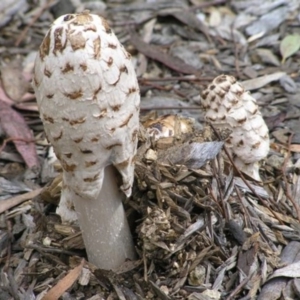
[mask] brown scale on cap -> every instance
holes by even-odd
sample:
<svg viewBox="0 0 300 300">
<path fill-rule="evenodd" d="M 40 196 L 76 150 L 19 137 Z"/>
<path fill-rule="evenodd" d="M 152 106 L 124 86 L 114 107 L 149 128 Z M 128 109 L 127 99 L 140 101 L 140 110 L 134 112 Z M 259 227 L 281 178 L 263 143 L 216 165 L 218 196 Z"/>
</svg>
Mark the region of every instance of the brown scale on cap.
<svg viewBox="0 0 300 300">
<path fill-rule="evenodd" d="M 92 177 L 87 177 L 82 180 L 85 182 L 93 182 L 97 181 L 100 175 L 99 173 L 94 176 Z"/>
<path fill-rule="evenodd" d="M 101 55 L 101 42 L 100 37 L 98 37 L 94 40 L 93 41 L 94 55 L 94 59 L 99 59 Z"/>
<path fill-rule="evenodd" d="M 112 31 L 109 25 L 108 26 L 108 22 L 103 18 L 101 18 L 102 24 L 107 34 L 111 34 L 112 32 Z"/>
<path fill-rule="evenodd" d="M 85 71 L 87 70 L 87 65 L 84 63 L 82 63 L 79 65 L 82 70 Z"/>
<path fill-rule="evenodd" d="M 133 116 L 133 113 L 131 113 L 119 126 L 119 128 L 121 128 L 125 126 L 127 126 L 130 121 L 130 120 Z"/>
<path fill-rule="evenodd" d="M 58 136 L 53 136 L 53 140 L 55 141 L 59 141 L 63 136 L 63 131 L 61 130 Z"/>
<path fill-rule="evenodd" d="M 121 106 L 122 105 L 115 105 L 110 107 L 113 109 L 111 110 L 115 111 L 115 112 L 120 110 Z"/>
<path fill-rule="evenodd" d="M 54 118 L 49 116 L 45 114 L 42 115 L 44 121 L 48 122 L 53 124 L 54 122 Z"/>
<path fill-rule="evenodd" d="M 64 93 L 64 95 L 68 98 L 72 100 L 76 100 L 82 97 L 83 93 L 81 89 L 80 90 L 69 93 Z"/>
<path fill-rule="evenodd" d="M 112 49 L 116 49 L 117 47 L 117 45 L 109 43 L 108 46 L 108 47 Z"/>
<path fill-rule="evenodd" d="M 61 162 L 63 169 L 67 172 L 74 172 L 76 170 L 77 166 L 76 164 L 68 164 L 65 160 L 61 160 Z"/>
<path fill-rule="evenodd" d="M 47 69 L 45 67 L 44 71 L 44 75 L 48 77 L 49 79 L 52 75 L 52 72 L 51 72 Z"/>
<path fill-rule="evenodd" d="M 50 32 L 48 32 L 48 33 L 44 39 L 40 47 L 39 52 L 40 57 L 42 60 L 47 56 L 49 55 L 50 47 Z"/>
<path fill-rule="evenodd" d="M 130 162 L 130 161 L 131 160 L 127 159 L 124 161 L 116 164 L 117 169 L 118 168 L 124 168 L 128 166 Z"/>
<path fill-rule="evenodd" d="M 87 167 L 88 168 L 93 166 L 97 164 L 98 161 L 96 160 L 94 161 L 85 161 L 85 167 Z"/>
<path fill-rule="evenodd" d="M 93 19 L 90 15 L 88 10 L 86 10 L 81 13 L 82 14 L 78 14 L 74 17 L 76 18 L 72 18 L 73 21 L 71 22 L 75 25 L 85 25 L 90 23 L 94 20 Z"/>
<path fill-rule="evenodd" d="M 110 150 L 114 148 L 115 147 L 119 147 L 123 145 L 120 143 L 116 143 L 105 147 L 106 150 Z"/>
<path fill-rule="evenodd" d="M 87 149 L 80 149 L 80 152 L 83 154 L 93 154 L 93 150 Z"/>
<path fill-rule="evenodd" d="M 68 121 L 71 126 L 72 126 L 85 123 L 86 121 L 86 117 L 81 117 L 77 119 L 73 119 Z"/>
<path fill-rule="evenodd" d="M 79 138 L 73 139 L 74 142 L 78 144 L 79 143 L 83 140 L 83 137 L 81 137 Z"/>
<path fill-rule="evenodd" d="M 62 52 L 65 48 L 67 44 L 67 40 L 63 41 L 62 37 L 63 29 L 62 27 L 58 28 L 54 31 L 54 43 L 53 54 L 56 55 L 57 55 L 57 52 Z"/>
<path fill-rule="evenodd" d="M 74 51 L 82 49 L 84 49 L 86 45 L 86 41 L 85 37 L 84 37 L 82 32 L 77 32 L 79 33 L 73 34 L 69 33 L 68 36 L 68 40 L 70 43 L 73 50 Z"/>
<path fill-rule="evenodd" d="M 74 66 L 72 66 L 69 62 L 62 68 L 62 72 L 63 74 L 74 71 Z"/>
<path fill-rule="evenodd" d="M 100 86 L 94 90 L 93 95 L 93 100 L 96 100 L 97 98 L 98 93 L 102 90 L 102 85 L 98 85 Z"/>
</svg>

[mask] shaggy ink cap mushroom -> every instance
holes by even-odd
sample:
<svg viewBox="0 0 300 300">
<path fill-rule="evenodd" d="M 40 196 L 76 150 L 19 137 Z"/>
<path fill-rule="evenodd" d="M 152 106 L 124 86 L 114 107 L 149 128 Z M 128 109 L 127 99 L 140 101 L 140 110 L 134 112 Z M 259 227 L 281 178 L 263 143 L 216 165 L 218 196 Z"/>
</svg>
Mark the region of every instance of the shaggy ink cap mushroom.
<svg viewBox="0 0 300 300">
<path fill-rule="evenodd" d="M 260 180 L 259 170 L 259 166 L 258 162 L 266 157 L 269 151 L 269 137 L 268 128 L 263 119 L 255 99 L 251 95 L 248 91 L 245 91 L 241 84 L 239 84 L 233 76 L 225 75 L 219 75 L 213 81 L 202 94 L 202 105 L 206 111 L 205 119 L 220 128 L 230 128 L 232 132 L 226 142 L 226 145 L 230 151 L 236 165 L 240 170 L 257 180 Z"/>
<path fill-rule="evenodd" d="M 130 197 L 134 176 L 134 158 L 136 153 L 139 125 L 139 105 L 140 101 L 139 88 L 135 72 L 128 53 L 120 43 L 104 18 L 86 11 L 82 13 L 64 15 L 55 20 L 45 37 L 40 47 L 35 63 L 33 84 L 40 113 L 46 135 L 63 167 L 63 186 L 60 204 L 57 211 L 61 216 L 63 221 L 69 222 L 76 221 L 78 214 L 79 222 L 83 230 L 83 236 L 86 244 L 85 234 L 81 220 L 88 218 L 84 205 L 97 205 L 104 202 L 109 202 L 111 197 L 108 188 L 115 189 L 121 189 L 126 196 Z M 115 175 L 113 167 L 121 174 L 122 184 L 118 188 Z M 104 184 L 106 169 L 109 174 L 110 181 Z M 71 208 L 74 201 L 77 215 Z M 111 191 L 119 199 L 118 191 Z M 109 199 L 103 199 L 102 192 Z M 107 224 L 99 222 L 104 228 Z M 114 232 L 115 238 L 120 233 Z M 92 206 L 88 208 L 93 210 Z"/>
</svg>

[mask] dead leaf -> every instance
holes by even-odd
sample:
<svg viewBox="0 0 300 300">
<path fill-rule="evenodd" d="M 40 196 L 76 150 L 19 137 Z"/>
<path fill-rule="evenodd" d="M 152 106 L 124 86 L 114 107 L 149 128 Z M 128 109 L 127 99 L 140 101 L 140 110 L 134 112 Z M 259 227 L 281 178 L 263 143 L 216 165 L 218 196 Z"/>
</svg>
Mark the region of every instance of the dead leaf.
<svg viewBox="0 0 300 300">
<path fill-rule="evenodd" d="M 278 277 L 288 277 L 293 278 L 300 277 L 300 261 L 297 262 L 293 263 L 292 263 L 287 266 L 276 270 L 269 278 L 270 279 Z"/>
<path fill-rule="evenodd" d="M 22 203 L 23 202 L 33 198 L 40 194 L 42 190 L 42 188 L 29 192 L 21 195 L 20 195 L 7 199 L 0 201 L 0 213 L 2 213 L 7 210 Z"/>
<path fill-rule="evenodd" d="M 257 54 L 264 63 L 269 64 L 276 66 L 280 66 L 280 62 L 278 58 L 274 54 L 271 50 L 262 48 L 256 49 L 256 51 Z"/>
<path fill-rule="evenodd" d="M 67 275 L 58 282 L 55 286 L 51 288 L 48 292 L 42 299 L 43 300 L 54 300 L 59 299 L 60 295 L 61 297 L 65 291 L 71 287 L 78 278 L 80 275 L 85 261 L 83 258 L 80 264 L 80 265 L 71 270 Z"/>
<path fill-rule="evenodd" d="M 0 81 L 0 101 L 4 102 L 10 105 L 11 105 L 15 102 L 7 96 L 2 86 L 2 84 Z"/>
<path fill-rule="evenodd" d="M 247 90 L 251 91 L 252 90 L 258 89 L 270 83 L 270 82 L 279 80 L 281 77 L 286 75 L 286 73 L 284 72 L 277 72 L 275 73 L 263 76 L 248 80 L 242 82 L 242 86 Z"/>
<path fill-rule="evenodd" d="M 182 164 L 187 166 L 188 168 L 197 169 L 204 165 L 208 160 L 214 159 L 221 149 L 224 143 L 222 142 L 210 142 L 198 143 L 194 142 L 189 144 L 184 144 L 180 146 L 174 146 L 159 154 L 158 162 L 163 163 Z"/>
<path fill-rule="evenodd" d="M 1 76 L 2 84 L 6 94 L 13 100 L 16 101 L 21 101 L 22 96 L 26 93 L 29 87 L 29 84 L 25 79 L 22 74 L 22 66 L 20 60 L 16 60 L 11 62 L 6 65 L 1 67 Z"/>
<path fill-rule="evenodd" d="M 200 72 L 197 69 L 190 65 L 186 64 L 180 59 L 167 54 L 161 51 L 159 47 L 148 44 L 138 37 L 138 35 L 131 31 L 130 36 L 130 41 L 137 50 L 142 53 L 148 57 L 152 59 L 160 62 L 170 68 L 180 73 L 187 74 L 194 74 L 200 76 Z"/>
<path fill-rule="evenodd" d="M 27 125 L 23 117 L 16 111 L 4 102 L 0 101 L 0 124 L 3 129 L 8 137 L 11 138 L 16 148 L 21 155 L 25 162 L 28 168 L 38 168 L 39 164 L 38 158 L 35 145 L 34 138 L 33 134 Z"/>
<path fill-rule="evenodd" d="M 289 35 L 287 36 L 281 41 L 280 46 L 280 52 L 282 56 L 282 63 L 284 63 L 286 59 L 296 53 L 300 48 L 300 35 L 298 34 L 292 34 L 294 35 Z"/>
<path fill-rule="evenodd" d="M 290 146 L 290 151 L 300 153 L 300 144 L 293 144 L 291 145 Z"/>
</svg>

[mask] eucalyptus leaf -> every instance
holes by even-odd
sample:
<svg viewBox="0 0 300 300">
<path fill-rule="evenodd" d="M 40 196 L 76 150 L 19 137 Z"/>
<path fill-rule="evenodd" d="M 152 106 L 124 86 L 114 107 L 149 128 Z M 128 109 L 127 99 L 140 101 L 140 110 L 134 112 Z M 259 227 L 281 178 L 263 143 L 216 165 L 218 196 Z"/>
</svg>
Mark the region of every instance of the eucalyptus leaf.
<svg viewBox="0 0 300 300">
<path fill-rule="evenodd" d="M 299 50 L 300 46 L 300 35 L 296 34 L 292 34 L 294 35 L 289 35 L 287 36 L 281 41 L 280 46 L 280 50 L 282 57 L 282 63 L 284 63 L 286 59 L 294 54 Z"/>
</svg>

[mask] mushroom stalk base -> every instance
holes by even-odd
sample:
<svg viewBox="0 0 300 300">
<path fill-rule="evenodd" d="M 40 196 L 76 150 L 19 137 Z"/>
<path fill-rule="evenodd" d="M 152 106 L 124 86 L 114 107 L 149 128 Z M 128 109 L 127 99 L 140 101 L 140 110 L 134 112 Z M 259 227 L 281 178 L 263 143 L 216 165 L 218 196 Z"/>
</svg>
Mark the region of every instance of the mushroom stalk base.
<svg viewBox="0 0 300 300">
<path fill-rule="evenodd" d="M 97 267 L 104 269 L 116 269 L 122 265 L 126 259 L 135 259 L 135 250 L 130 230 L 122 202 L 123 196 L 116 182 L 116 172 L 113 166 L 108 166 L 105 170 L 104 180 L 101 191 L 97 199 L 90 200 L 75 196 L 73 200 L 78 217 L 79 224 L 81 228 L 84 241 L 89 261 Z"/>
</svg>

